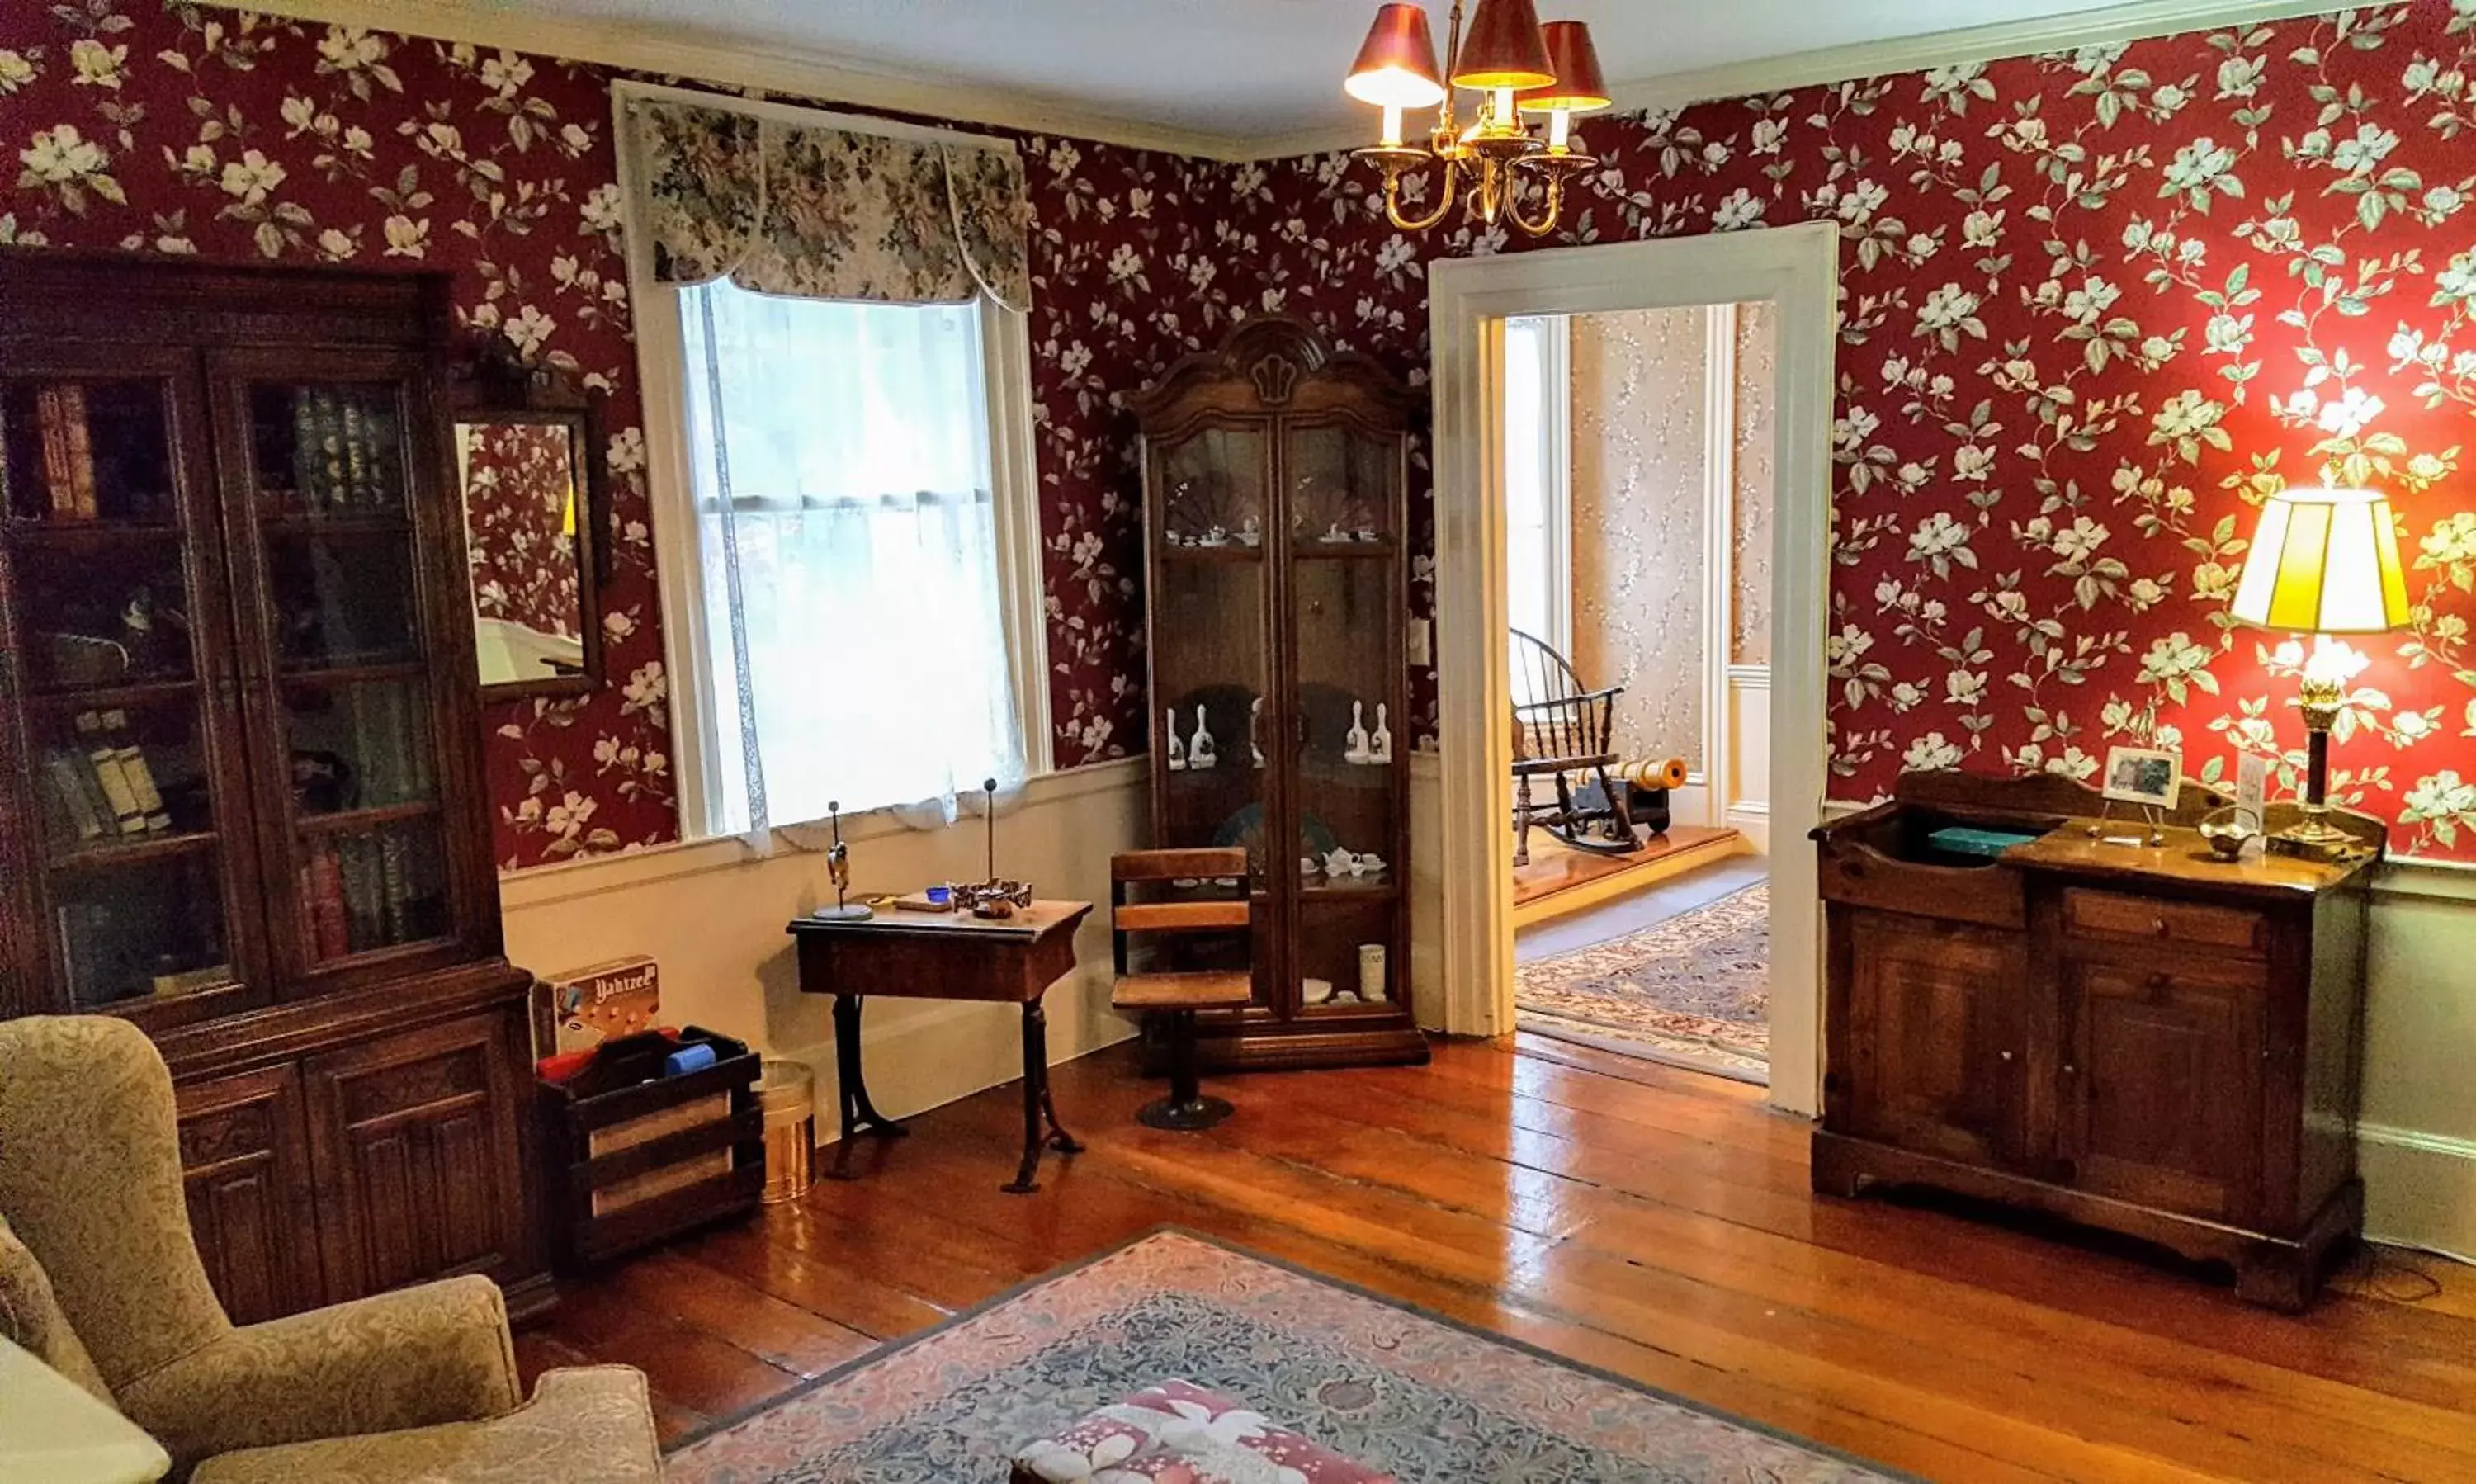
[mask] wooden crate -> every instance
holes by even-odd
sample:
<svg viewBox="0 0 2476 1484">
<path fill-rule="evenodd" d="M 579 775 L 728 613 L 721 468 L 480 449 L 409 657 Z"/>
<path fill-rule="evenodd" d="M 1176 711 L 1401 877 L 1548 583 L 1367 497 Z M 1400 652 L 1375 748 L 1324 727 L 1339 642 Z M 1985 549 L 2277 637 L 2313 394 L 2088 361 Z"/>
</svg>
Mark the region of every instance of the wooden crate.
<svg viewBox="0 0 2476 1484">
<path fill-rule="evenodd" d="M 619 1055 L 623 1072 L 639 1058 L 651 1079 L 582 1097 L 564 1083 L 538 1082 L 546 1188 L 554 1227 L 554 1250 L 565 1266 L 587 1266 L 649 1247 L 694 1227 L 745 1215 L 756 1207 L 764 1177 L 763 1126 L 755 1092 L 761 1058 L 739 1041 L 692 1026 L 681 1031 L 681 1043 L 713 1045 L 715 1065 L 677 1078 L 657 1076 L 664 1048 L 612 1048 L 602 1055 Z"/>
</svg>

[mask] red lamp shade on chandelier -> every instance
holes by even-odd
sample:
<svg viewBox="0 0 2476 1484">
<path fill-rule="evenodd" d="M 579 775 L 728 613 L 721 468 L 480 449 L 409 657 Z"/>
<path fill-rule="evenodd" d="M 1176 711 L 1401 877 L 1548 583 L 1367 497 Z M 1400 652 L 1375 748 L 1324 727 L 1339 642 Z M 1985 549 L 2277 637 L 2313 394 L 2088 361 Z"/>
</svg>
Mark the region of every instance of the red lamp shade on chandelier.
<svg viewBox="0 0 2476 1484">
<path fill-rule="evenodd" d="M 1458 55 L 1451 61 L 1453 86 L 1476 89 L 1523 88 L 1548 87 L 1557 81 L 1531 0 L 1478 0 Z"/>
<path fill-rule="evenodd" d="M 1582 179 L 1598 164 L 1571 135 L 1572 115 L 1610 107 L 1611 100 L 1587 25 L 1570 20 L 1540 24 L 1532 0 L 1475 0 L 1466 29 L 1464 0 L 1451 0 L 1449 39 L 1441 73 L 1425 7 L 1407 3 L 1382 4 L 1343 87 L 1348 96 L 1382 110 L 1380 142 L 1355 153 L 1383 172 L 1386 218 L 1399 231 L 1423 231 L 1441 223 L 1458 202 L 1466 205 L 1472 219 L 1490 227 L 1505 217 L 1533 236 L 1556 231 L 1567 184 Z M 1403 176 L 1434 171 L 1437 206 L 1422 218 L 1404 213 Z M 1404 111 L 1434 107 L 1435 123 L 1419 144 L 1404 138 Z M 1474 118 L 1465 127 L 1456 117 L 1455 88 L 1484 94 Z M 1548 115 L 1544 141 L 1524 115 Z"/>
<path fill-rule="evenodd" d="M 1517 107 L 1524 112 L 1545 112 L 1550 115 L 1549 150 L 1560 151 L 1568 148 L 1572 115 L 1603 110 L 1612 104 L 1588 26 L 1577 22 L 1553 20 L 1540 27 L 1555 80 L 1551 84 L 1521 90 L 1516 96 Z"/>
<path fill-rule="evenodd" d="M 1354 99 L 1389 110 L 1433 107 L 1444 99 L 1447 90 L 1441 81 L 1429 23 L 1424 8 L 1414 3 L 1383 4 L 1345 84 L 1345 92 Z"/>
</svg>

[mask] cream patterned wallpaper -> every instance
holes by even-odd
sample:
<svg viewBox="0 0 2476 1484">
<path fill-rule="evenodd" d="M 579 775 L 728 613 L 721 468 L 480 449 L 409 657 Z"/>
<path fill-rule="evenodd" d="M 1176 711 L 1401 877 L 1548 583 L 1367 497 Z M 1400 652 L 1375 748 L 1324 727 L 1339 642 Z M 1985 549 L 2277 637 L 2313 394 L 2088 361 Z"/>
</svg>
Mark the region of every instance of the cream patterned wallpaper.
<svg viewBox="0 0 2476 1484">
<path fill-rule="evenodd" d="M 1678 755 L 1699 771 L 1704 704 L 1702 556 L 1704 538 L 1706 310 L 1684 309 L 1577 316 L 1572 321 L 1572 497 L 1574 654 L 1571 656 L 1584 683 L 1595 688 L 1622 684 L 1615 723 L 1617 749 L 1628 755 Z"/>
<path fill-rule="evenodd" d="M 1732 548 L 1734 603 L 1730 663 L 1767 666 L 1770 660 L 1770 611 L 1771 570 L 1775 323 L 1771 304 L 1761 302 L 1737 305 L 1734 378 L 1733 535 Z"/>
</svg>

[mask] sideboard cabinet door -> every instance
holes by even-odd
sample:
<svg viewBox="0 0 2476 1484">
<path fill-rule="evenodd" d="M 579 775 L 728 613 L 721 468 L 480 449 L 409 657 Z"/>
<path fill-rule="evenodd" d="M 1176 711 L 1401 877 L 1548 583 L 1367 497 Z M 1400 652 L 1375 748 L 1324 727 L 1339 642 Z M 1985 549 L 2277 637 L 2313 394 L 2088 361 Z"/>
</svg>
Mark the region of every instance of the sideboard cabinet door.
<svg viewBox="0 0 2476 1484">
<path fill-rule="evenodd" d="M 2083 1191 L 2216 1221 L 2244 1222 L 2255 1217 L 2262 1166 L 2265 992 L 2259 968 L 2175 960 L 2159 965 L 2100 960 L 2070 962 L 2064 977 L 2065 1051 L 2061 1070 L 2059 1144 L 2074 1184 Z"/>
<path fill-rule="evenodd" d="M 179 1140 L 190 1226 L 214 1290 L 235 1323 L 249 1323 L 320 1305 L 327 1301 L 310 1178 L 310 1153 L 298 1067 L 288 1064 L 184 1085 L 178 1091 Z"/>
<path fill-rule="evenodd" d="M 2025 969 L 2019 933 L 1879 912 L 1859 910 L 1848 915 L 1851 949 L 1846 1028 L 1849 1131 L 1909 1150 L 1979 1165 L 2013 1164 L 2021 1155 Z"/>
<path fill-rule="evenodd" d="M 508 1069 L 523 1063 L 509 1040 L 524 1033 L 513 1014 L 491 1013 L 443 1023 L 308 1060 L 308 1090 L 326 1269 L 336 1298 L 358 1297 L 419 1279 L 478 1271 L 502 1279 L 530 1272 L 520 1128 L 521 1092 Z"/>
</svg>

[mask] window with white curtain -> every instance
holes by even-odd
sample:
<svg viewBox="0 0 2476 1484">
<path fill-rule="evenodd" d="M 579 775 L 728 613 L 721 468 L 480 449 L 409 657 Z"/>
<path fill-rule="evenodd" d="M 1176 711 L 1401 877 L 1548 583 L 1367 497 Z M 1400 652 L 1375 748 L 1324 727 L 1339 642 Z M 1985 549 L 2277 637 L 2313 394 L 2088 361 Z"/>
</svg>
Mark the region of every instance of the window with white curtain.
<svg viewBox="0 0 2476 1484">
<path fill-rule="evenodd" d="M 945 800 L 992 777 L 1010 787 L 1027 775 L 1023 685 L 1040 683 L 1036 658 L 1025 677 L 1008 615 L 1009 555 L 991 445 L 1004 409 L 992 407 L 991 332 L 1021 334 L 986 298 L 959 305 L 872 304 L 773 297 L 736 288 L 726 279 L 678 291 L 687 449 L 699 557 L 697 695 L 680 698 L 700 709 L 706 828 L 721 833 L 817 820 L 833 800 L 844 812 Z"/>
<path fill-rule="evenodd" d="M 1565 653 L 1571 649 L 1570 471 L 1570 320 L 1560 316 L 1512 318 L 1505 322 L 1505 486 L 1507 502 L 1507 594 L 1510 625 Z"/>
</svg>

